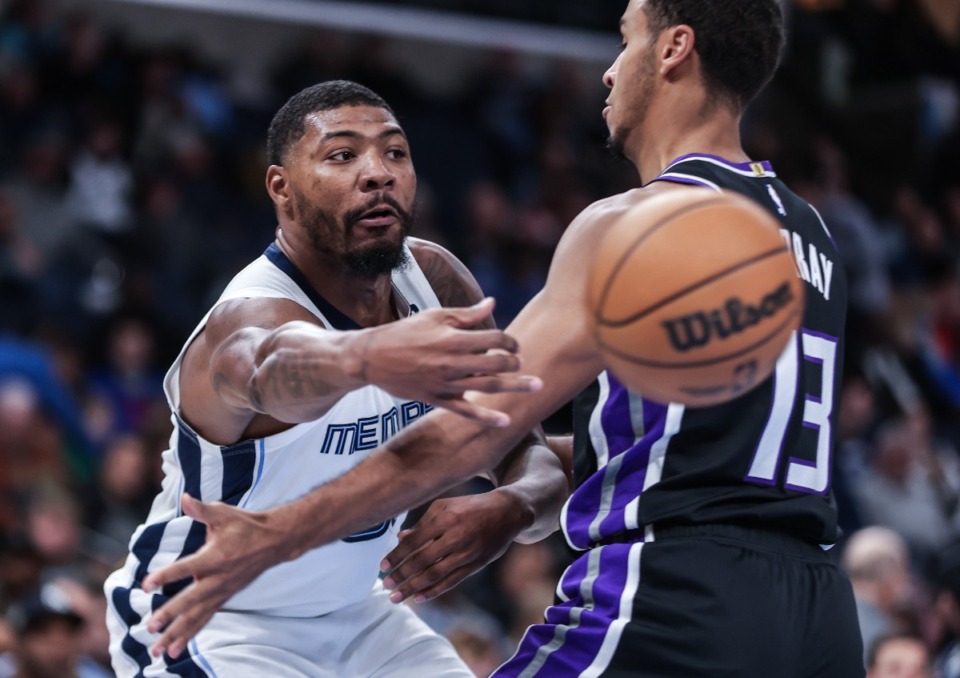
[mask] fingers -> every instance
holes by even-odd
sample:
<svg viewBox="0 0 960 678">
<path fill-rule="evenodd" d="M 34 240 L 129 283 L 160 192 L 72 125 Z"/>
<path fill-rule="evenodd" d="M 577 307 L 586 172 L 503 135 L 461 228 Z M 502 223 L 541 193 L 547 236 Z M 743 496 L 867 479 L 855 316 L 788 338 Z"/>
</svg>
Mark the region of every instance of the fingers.
<svg viewBox="0 0 960 678">
<path fill-rule="evenodd" d="M 433 403 L 437 406 L 459 415 L 467 419 L 492 428 L 504 428 L 510 425 L 511 419 L 506 413 L 479 406 L 464 399 L 460 396 L 434 399 Z"/>
<path fill-rule="evenodd" d="M 209 522 L 207 515 L 207 505 L 202 502 L 195 499 L 190 494 L 184 493 L 181 498 L 181 509 L 185 515 L 199 522 L 206 524 Z"/>
<path fill-rule="evenodd" d="M 407 530 L 397 534 L 400 540 L 398 545 L 380 562 L 380 572 L 390 572 L 395 569 L 394 563 L 398 565 L 404 562 L 411 554 L 433 541 L 433 537 L 428 538 L 420 536 L 425 532 L 414 530 Z"/>
<path fill-rule="evenodd" d="M 448 378 L 456 378 L 476 374 L 491 374 L 513 372 L 519 371 L 521 367 L 520 357 L 515 354 L 499 350 L 487 351 L 485 347 L 477 351 L 473 350 L 472 339 L 469 335 L 481 333 L 464 331 L 459 343 L 463 345 L 455 347 L 455 361 L 449 363 Z"/>
<path fill-rule="evenodd" d="M 492 330 L 466 330 L 458 331 L 456 338 L 456 349 L 461 352 L 468 353 L 482 354 L 488 351 L 501 351 L 508 355 L 515 355 L 519 350 L 519 344 L 515 338 L 501 330 Z"/>
<path fill-rule="evenodd" d="M 413 527 L 398 532 L 398 544 L 380 563 L 380 572 L 390 572 L 403 563 L 409 557 L 435 541 L 443 538 L 451 526 L 457 522 L 458 514 L 449 510 L 452 499 L 441 498 L 433 501 Z"/>
<path fill-rule="evenodd" d="M 460 379 L 450 384 L 463 391 L 476 391 L 486 393 L 495 393 L 514 392 L 523 393 L 540 391 L 543 386 L 543 381 L 539 377 L 525 376 L 514 377 L 500 376 L 473 376 Z"/>
<path fill-rule="evenodd" d="M 424 588 L 435 584 L 446 576 L 451 570 L 460 568 L 464 563 L 476 559 L 474 551 L 464 541 L 458 530 L 448 531 L 441 527 L 437 530 L 426 530 L 414 528 L 405 538 L 405 549 L 395 550 L 387 560 L 398 564 L 384 581 L 384 586 L 391 590 L 396 590 L 400 595 L 391 595 L 391 601 L 396 602 Z M 397 559 L 394 555 L 403 555 L 403 559 Z M 428 535 L 421 537 L 418 532 Z"/>
<path fill-rule="evenodd" d="M 204 562 L 204 550 L 202 549 L 196 553 L 182 558 L 160 569 L 148 574 L 144 579 L 142 583 L 143 590 L 149 593 L 165 585 L 193 577 L 199 577 L 205 575 L 207 569 Z"/>
<path fill-rule="evenodd" d="M 393 591 L 390 597 L 391 602 L 399 603 L 411 597 L 415 603 L 421 603 L 435 598 L 447 592 L 455 587 L 468 577 L 475 573 L 476 568 L 470 563 L 443 574 L 439 574 L 439 578 L 431 582 L 431 575 L 437 575 L 437 572 L 427 572 L 423 577 L 414 579 L 407 582 Z"/>
<path fill-rule="evenodd" d="M 190 639 L 203 628 L 223 602 L 211 582 L 205 581 L 192 584 L 153 613 L 147 629 L 153 634 L 163 629 L 161 636 L 150 648 L 150 652 L 155 658 L 165 652 L 175 659 L 182 653 Z"/>
<path fill-rule="evenodd" d="M 482 323 L 491 316 L 495 307 L 495 300 L 491 297 L 487 297 L 473 306 L 462 308 L 447 309 L 447 316 L 450 320 L 452 326 L 459 327 L 464 329 L 474 327 Z"/>
<path fill-rule="evenodd" d="M 144 591 L 151 592 L 158 588 L 168 584 L 192 577 L 199 577 L 207 574 L 211 571 L 205 559 L 206 548 L 202 548 L 195 553 L 177 560 L 166 566 L 148 574 L 143 580 L 141 585 Z M 181 507 L 184 514 L 193 519 L 206 525 L 210 528 L 214 527 L 216 515 L 219 506 L 206 504 L 185 493 L 181 496 Z"/>
</svg>

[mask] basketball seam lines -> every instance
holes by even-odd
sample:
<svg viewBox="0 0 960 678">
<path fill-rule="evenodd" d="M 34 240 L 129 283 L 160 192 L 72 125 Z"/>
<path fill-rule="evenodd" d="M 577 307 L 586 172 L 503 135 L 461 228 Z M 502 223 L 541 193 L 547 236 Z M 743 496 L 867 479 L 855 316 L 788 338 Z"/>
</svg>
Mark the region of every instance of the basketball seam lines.
<svg viewBox="0 0 960 678">
<path fill-rule="evenodd" d="M 725 203 L 724 199 L 717 197 L 711 197 L 695 204 L 683 207 L 665 216 L 651 227 L 636 240 L 632 244 L 614 266 L 603 288 L 598 300 L 598 309 L 602 309 L 605 305 L 611 289 L 618 274 L 624 267 L 631 254 L 656 232 L 675 218 L 682 215 L 717 204 Z M 599 323 L 603 323 L 603 319 L 596 310 L 594 315 Z"/>
<path fill-rule="evenodd" d="M 599 325 L 612 328 L 620 328 L 638 321 L 650 314 L 686 295 L 700 288 L 749 266 L 776 255 L 788 251 L 784 246 L 760 254 L 747 260 L 742 261 L 734 266 L 730 267 L 674 293 L 651 306 L 630 317 L 616 321 L 608 321 L 600 317 L 596 318 Z"/>
</svg>

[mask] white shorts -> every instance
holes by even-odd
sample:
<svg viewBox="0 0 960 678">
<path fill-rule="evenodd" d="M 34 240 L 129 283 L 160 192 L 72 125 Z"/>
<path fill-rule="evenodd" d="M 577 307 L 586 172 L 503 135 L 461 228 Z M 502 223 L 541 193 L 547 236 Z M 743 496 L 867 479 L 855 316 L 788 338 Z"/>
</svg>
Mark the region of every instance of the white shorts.
<svg viewBox="0 0 960 678">
<path fill-rule="evenodd" d="M 433 631 L 407 606 L 390 604 L 387 593 L 379 584 L 367 599 L 320 617 L 310 618 L 274 617 L 250 613 L 218 612 L 176 661 L 152 657 L 149 666 L 142 666 L 147 659 L 142 651 L 131 652 L 130 638 L 137 638 L 138 649 L 146 645 L 145 628 L 129 629 L 112 610 L 106 617 L 111 637 L 112 664 L 118 678 L 194 676 L 198 678 L 399 678 L 473 678 L 474 674 L 465 665 L 447 640 Z"/>
</svg>

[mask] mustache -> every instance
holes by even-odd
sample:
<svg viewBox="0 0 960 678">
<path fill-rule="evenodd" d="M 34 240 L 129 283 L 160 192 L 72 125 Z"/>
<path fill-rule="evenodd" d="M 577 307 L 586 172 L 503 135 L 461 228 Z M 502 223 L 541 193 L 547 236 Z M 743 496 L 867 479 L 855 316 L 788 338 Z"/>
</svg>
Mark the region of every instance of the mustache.
<svg viewBox="0 0 960 678">
<path fill-rule="evenodd" d="M 380 205 L 386 205 L 395 210 L 402 223 L 408 223 L 412 220 L 412 216 L 411 212 L 403 208 L 397 200 L 392 196 L 388 194 L 378 194 L 373 196 L 364 204 L 346 212 L 343 218 L 345 223 L 349 226 L 358 221 L 363 214 Z"/>
</svg>

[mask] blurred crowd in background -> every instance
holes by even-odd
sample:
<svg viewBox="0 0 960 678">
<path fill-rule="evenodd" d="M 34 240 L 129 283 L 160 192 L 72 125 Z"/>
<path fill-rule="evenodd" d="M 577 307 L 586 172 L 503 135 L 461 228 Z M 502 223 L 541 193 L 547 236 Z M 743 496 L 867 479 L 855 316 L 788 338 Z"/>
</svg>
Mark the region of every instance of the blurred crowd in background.
<svg viewBox="0 0 960 678">
<path fill-rule="evenodd" d="M 381 37 L 305 32 L 272 77 L 270 95 L 255 103 L 232 95 L 227 74 L 184 45 L 145 47 L 84 12 L 57 13 L 40 0 L 12 0 L 0 14 L 0 613 L 0 676 L 109 676 L 101 583 L 126 555 L 127 542 L 160 484 L 160 459 L 171 429 L 160 382 L 166 368 L 225 283 L 272 241 L 275 219 L 263 186 L 266 126 L 276 109 L 299 89 L 322 80 L 348 78 L 369 86 L 390 101 L 409 135 L 421 183 L 415 235 L 441 242 L 462 258 L 497 302 L 498 321 L 504 325 L 543 284 L 553 248 L 571 219 L 593 200 L 639 185 L 633 168 L 606 153 L 600 76 L 586 82 L 564 61 L 531 71 L 520 54 L 491 51 L 485 67 L 463 75 L 459 92 L 431 92 L 407 76 L 390 58 L 390 41 Z M 788 0 L 790 46 L 781 72 L 744 120 L 744 141 L 753 158 L 771 160 L 781 176 L 821 211 L 839 246 L 851 282 L 852 300 L 833 480 L 845 538 L 834 551 L 853 579 L 873 676 L 882 677 L 882 651 L 903 649 L 924 668 L 916 676 L 960 677 L 960 237 L 960 13 L 955 2 L 931 0 Z M 558 534 L 539 544 L 517 548 L 451 594 L 417 608 L 434 627 L 447 635 L 482 677 L 506 658 L 528 624 L 538 622 L 570 557 Z M 570 414 L 562 410 L 546 425 L 550 432 L 567 432 Z"/>
</svg>

